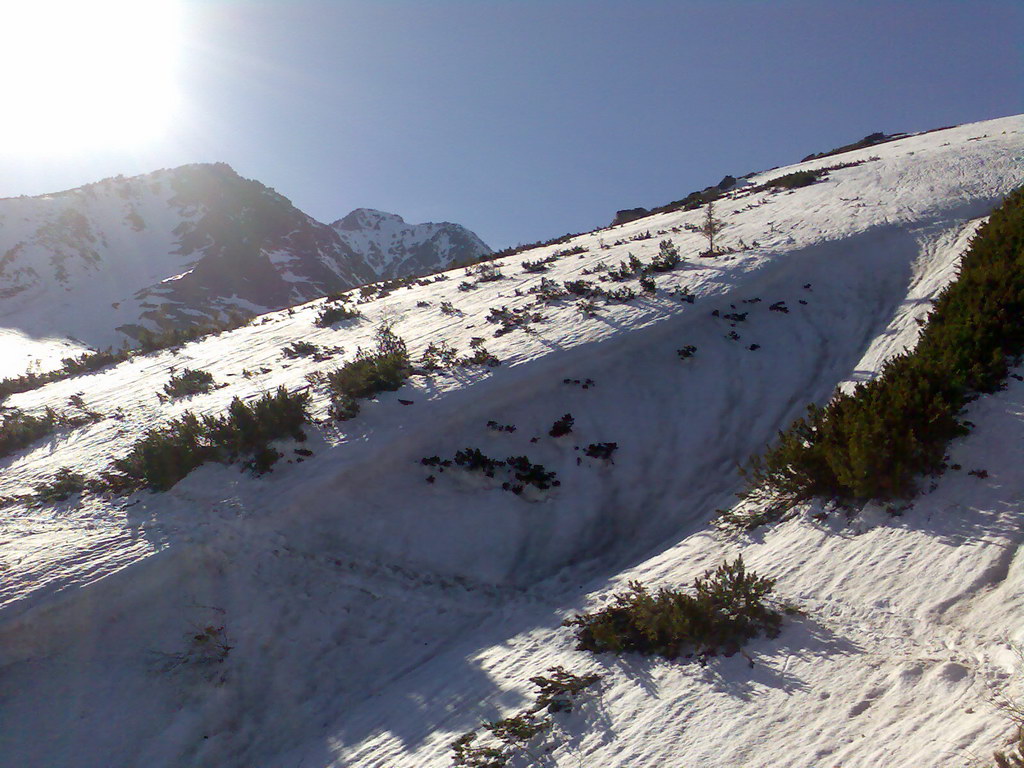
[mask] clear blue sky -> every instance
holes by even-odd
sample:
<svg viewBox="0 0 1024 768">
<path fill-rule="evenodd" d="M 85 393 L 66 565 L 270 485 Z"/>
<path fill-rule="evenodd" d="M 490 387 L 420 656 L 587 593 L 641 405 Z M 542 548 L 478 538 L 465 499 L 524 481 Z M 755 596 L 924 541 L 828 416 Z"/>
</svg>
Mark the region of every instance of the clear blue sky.
<svg viewBox="0 0 1024 768">
<path fill-rule="evenodd" d="M 56 191 L 119 173 L 130 175 L 191 162 L 227 161 L 240 173 L 272 186 L 318 220 L 331 221 L 355 207 L 373 207 L 401 214 L 409 221 L 452 220 L 472 228 L 495 248 L 605 225 L 619 208 L 658 205 L 732 175 L 795 161 L 875 131 L 913 131 L 1024 112 L 1024 3 L 1014 0 L 891 2 L 811 0 L 668 2 L 429 0 L 348 1 L 181 0 L 184 51 L 175 73 L 182 101 L 163 137 L 142 146 L 24 149 L 13 140 L 0 147 L 0 196 Z M 121 63 L 130 71 L 141 58 L 134 53 Z"/>
</svg>

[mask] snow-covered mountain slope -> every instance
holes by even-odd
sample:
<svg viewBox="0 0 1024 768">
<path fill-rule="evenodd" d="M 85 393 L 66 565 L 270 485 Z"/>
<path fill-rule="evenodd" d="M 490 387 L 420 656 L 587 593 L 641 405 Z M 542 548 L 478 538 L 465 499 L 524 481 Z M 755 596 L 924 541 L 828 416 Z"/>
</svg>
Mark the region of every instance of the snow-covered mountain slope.
<svg viewBox="0 0 1024 768">
<path fill-rule="evenodd" d="M 493 251 L 476 235 L 462 226 L 448 222 L 409 225 L 400 216 L 371 209 L 359 208 L 331 224 L 341 240 L 355 252 L 360 254 L 381 279 L 430 274 L 441 271 L 453 264 L 472 261 Z"/>
<path fill-rule="evenodd" d="M 133 177 L 111 179 L 53 195 L 0 200 L 0 326 L 39 338 L 70 336 L 94 346 L 116 345 L 137 338 L 140 328 L 159 331 L 195 323 L 218 323 L 234 313 L 255 314 L 278 309 L 389 276 L 402 276 L 434 259 L 460 258 L 490 252 L 473 234 L 454 225 L 422 225 L 402 241 L 407 251 L 401 261 L 378 268 L 381 257 L 373 237 L 350 238 L 365 250 L 355 249 L 332 228 L 299 211 L 285 197 L 255 181 L 243 179 L 225 164 L 200 164 Z"/>
<path fill-rule="evenodd" d="M 837 385 L 873 376 L 889 356 L 913 344 L 930 298 L 951 279 L 970 234 L 1001 197 L 1024 181 L 1024 117 L 1011 117 L 908 138 L 763 174 L 716 203 L 723 247 L 757 246 L 702 259 L 701 211 L 660 214 L 495 262 L 504 277 L 488 281 L 457 269 L 448 280 L 406 288 L 358 306 L 364 316 L 323 329 L 314 324 L 321 302 L 271 314 L 234 331 L 11 397 L 7 404 L 31 412 L 64 405 L 75 393 L 110 418 L 47 439 L 2 460 L 2 497 L 26 493 L 64 466 L 94 477 L 150 428 L 186 411 L 221 413 L 234 395 L 250 400 L 277 386 L 308 387 L 306 375 L 352 358 L 386 319 L 415 355 L 444 340 L 466 354 L 477 337 L 503 364 L 413 376 L 403 388 L 365 404 L 355 420 L 317 424 L 304 444 L 278 446 L 290 458 L 259 479 L 230 466 L 204 465 L 167 493 L 111 498 L 89 495 L 56 505 L 12 504 L 0 515 L 0 763 L 52 765 L 446 767 L 453 737 L 528 705 L 529 678 L 554 665 L 602 674 L 599 689 L 574 713 L 559 716 L 552 751 L 516 759 L 509 766 L 899 767 L 960 766 L 991 752 L 1007 729 L 992 700 L 1019 696 L 1024 561 L 1020 556 L 1022 383 L 971 404 L 976 430 L 953 447 L 953 460 L 988 477 L 949 473 L 898 519 L 869 507 L 848 524 L 816 521 L 815 511 L 750 537 L 728 537 L 707 527 L 716 507 L 730 507 L 741 481 L 735 468 L 813 401 L 824 401 Z M 698 664 L 580 653 L 559 621 L 633 579 L 676 587 L 737 552 L 804 610 L 775 638 L 750 644 L 753 668 L 740 656 Z M 471 447 L 496 457 L 525 455 L 558 475 L 559 487 L 520 497 L 460 470 L 437 473 L 418 461 Z M 639 292 L 637 280 L 600 282 L 629 253 L 649 263 L 668 238 L 684 258 L 674 270 L 657 274 L 654 295 Z M 582 305 L 574 296 L 534 304 L 542 279 L 636 290 L 633 300 Z M 156 396 L 174 369 L 207 369 L 223 387 L 185 401 L 160 402 Z M 858 161 L 817 183 L 789 192 L 758 188 L 760 183 L 795 170 Z M 298 340 L 344 349 L 329 362 L 284 358 L 282 348 Z M 490 310 L 529 307 L 530 325 L 497 336 Z M 618 442 L 613 463 L 581 455 L 588 443 Z M 571 434 L 553 439 L 549 427 L 567 412 L 575 418 Z M 327 395 L 313 386 L 315 415 L 326 417 Z M 544 274 L 521 267 L 551 257 Z M 491 420 L 517 431 L 488 429 Z"/>
</svg>

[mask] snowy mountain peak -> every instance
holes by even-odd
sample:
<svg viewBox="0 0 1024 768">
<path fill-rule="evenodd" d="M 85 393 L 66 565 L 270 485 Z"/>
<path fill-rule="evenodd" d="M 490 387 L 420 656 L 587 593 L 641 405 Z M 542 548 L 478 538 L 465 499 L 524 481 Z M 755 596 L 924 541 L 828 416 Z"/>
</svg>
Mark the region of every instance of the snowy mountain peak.
<svg viewBox="0 0 1024 768">
<path fill-rule="evenodd" d="M 372 228 L 379 228 L 386 223 L 397 225 L 405 225 L 404 219 L 399 215 L 369 208 L 357 208 L 342 218 L 331 224 L 333 228 L 341 230 L 356 230 Z"/>
<path fill-rule="evenodd" d="M 462 226 L 448 222 L 408 225 L 400 215 L 367 208 L 358 208 L 330 225 L 343 242 L 362 255 L 381 278 L 392 278 L 407 275 L 422 275 L 442 270 L 453 264 L 474 260 L 493 251 L 476 234 Z"/>
</svg>

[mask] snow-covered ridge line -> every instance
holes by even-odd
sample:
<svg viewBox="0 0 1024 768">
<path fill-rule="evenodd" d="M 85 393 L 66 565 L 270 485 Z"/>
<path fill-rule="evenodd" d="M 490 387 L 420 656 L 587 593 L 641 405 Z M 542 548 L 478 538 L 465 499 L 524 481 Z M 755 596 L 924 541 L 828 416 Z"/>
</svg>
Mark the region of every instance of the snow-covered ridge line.
<svg viewBox="0 0 1024 768">
<path fill-rule="evenodd" d="M 758 241 L 759 247 L 704 260 L 699 211 L 662 214 L 499 260 L 504 278 L 488 282 L 456 270 L 447 281 L 401 289 L 359 305 L 364 318 L 321 329 L 314 323 L 321 301 L 266 315 L 250 326 L 11 398 L 11 404 L 32 412 L 81 392 L 91 409 L 123 414 L 50 441 L 3 462 L 4 489 L 25 490 L 63 465 L 95 473 L 148 429 L 186 410 L 219 413 L 233 397 L 251 398 L 280 385 L 298 389 L 323 363 L 286 359 L 280 350 L 298 340 L 343 348 L 346 361 L 386 318 L 417 357 L 430 342 L 447 341 L 463 352 L 480 336 L 503 366 L 413 377 L 405 388 L 370 403 L 351 422 L 323 424 L 278 470 L 256 480 L 231 467 L 204 466 L 167 493 L 6 511 L 0 529 L 5 609 L 0 609 L 0 653 L 11 692 L 0 712 L 0 749 L 25 763 L 74 764 L 448 766 L 451 738 L 522 705 L 531 677 L 556 664 L 605 674 L 593 714 L 564 723 L 571 737 L 550 757 L 554 765 L 759 765 L 765 755 L 782 768 L 955 765 L 950 756 L 989 749 L 1000 719 L 980 705 L 985 689 L 1009 691 L 1013 664 L 999 636 L 1021 607 L 1013 503 L 1020 491 L 1017 390 L 976 404 L 977 431 L 954 451 L 965 467 L 985 466 L 998 483 L 955 475 L 896 524 L 866 516 L 852 530 L 816 525 L 809 514 L 751 541 L 722 539 L 706 530 L 706 519 L 737 490 L 735 467 L 812 401 L 823 401 L 841 381 L 873 375 L 886 356 L 915 340 L 922 299 L 948 281 L 967 235 L 1024 171 L 1024 119 L 1015 117 L 898 141 L 866 150 L 879 157 L 795 191 L 727 197 L 716 203 L 723 247 Z M 592 659 L 575 651 L 559 619 L 633 579 L 678 585 L 737 552 L 808 612 L 778 639 L 754 644 L 755 670 L 739 658 L 698 668 L 632 659 Z M 558 473 L 560 487 L 533 503 L 454 471 L 428 482 L 420 459 L 471 447 L 491 456 L 525 455 Z M 581 315 L 575 298 L 533 305 L 540 278 L 636 289 L 638 298 Z M 670 238 L 684 260 L 644 296 L 635 277 L 619 283 L 599 279 L 630 254 L 649 264 Z M 186 402 L 158 403 L 172 368 L 203 368 L 227 386 Z M 202 665 L 190 638 L 207 626 L 224 629 L 232 649 L 217 665 Z M 487 319 L 493 308 L 529 306 L 545 319 L 498 337 Z M 526 273 L 520 265 L 577 246 L 588 250 L 554 260 L 545 273 Z M 614 464 L 580 455 L 579 446 L 617 441 Z M 574 415 L 572 434 L 552 439 L 547 431 L 565 412 Z M 81 589 L 86 573 L 122 573 Z M 155 662 L 149 651 L 184 661 L 172 670 Z M 515 433 L 487 429 L 488 420 L 516 426 Z M 313 408 L 325 414 L 327 395 L 317 391 Z M 688 344 L 698 351 L 683 361 L 676 352 Z"/>
</svg>

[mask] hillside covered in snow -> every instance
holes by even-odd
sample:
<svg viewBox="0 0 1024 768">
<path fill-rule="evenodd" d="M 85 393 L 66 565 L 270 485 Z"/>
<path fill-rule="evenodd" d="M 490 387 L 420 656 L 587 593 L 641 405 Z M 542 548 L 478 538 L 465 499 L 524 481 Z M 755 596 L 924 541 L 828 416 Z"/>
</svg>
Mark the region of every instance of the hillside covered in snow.
<svg viewBox="0 0 1024 768">
<path fill-rule="evenodd" d="M 805 501 L 787 521 L 746 532 L 721 531 L 711 523 L 745 485 L 738 469 L 811 404 L 877 376 L 886 361 L 915 344 L 935 296 L 956 277 L 958 261 L 989 212 L 1024 181 L 1024 117 L 1017 116 L 916 135 L 751 176 L 716 199 L 712 215 L 722 222 L 709 253 L 707 207 L 666 211 L 494 261 L 265 313 L 242 327 L 9 396 L 5 412 L 53 422 L 45 434 L 0 458 L 0 765 L 339 766 L 414 768 L 452 766 L 454 739 L 530 708 L 537 694 L 531 679 L 557 668 L 598 679 L 516 747 L 476 766 L 942 768 L 984 764 L 1012 730 L 997 702 L 1024 700 L 1021 656 L 1024 558 L 1020 558 L 1024 388 L 1019 376 L 967 408 L 973 430 L 950 446 L 950 469 L 901 509 L 872 503 L 848 511 Z M 689 659 L 582 651 L 563 620 L 604 605 L 631 582 L 677 589 L 739 554 L 793 609 L 777 636 L 752 639 L 739 654 Z M 311 422 L 263 452 L 226 451 L 176 480 L 176 467 L 149 468 L 175 480 L 158 492 L 129 481 L 157 437 L 252 407 L 278 389 L 307 402 Z M 397 389 L 339 399 L 335 385 L 373 350 L 404 345 L 413 363 Z M 190 370 L 209 374 L 190 394 L 176 388 Z"/>
</svg>

